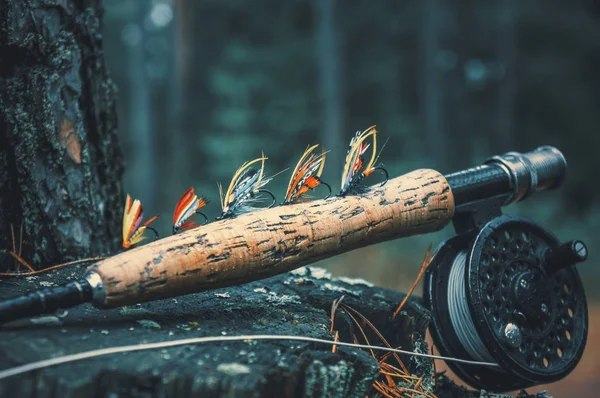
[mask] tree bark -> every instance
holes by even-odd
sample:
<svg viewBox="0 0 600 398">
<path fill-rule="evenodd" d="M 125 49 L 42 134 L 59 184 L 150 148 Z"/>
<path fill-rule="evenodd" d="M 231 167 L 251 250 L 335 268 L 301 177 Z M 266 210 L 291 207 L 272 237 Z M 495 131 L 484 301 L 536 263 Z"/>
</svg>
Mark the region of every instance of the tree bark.
<svg viewBox="0 0 600 398">
<path fill-rule="evenodd" d="M 11 240 L 11 224 L 14 228 L 19 251 L 19 229 L 22 224 L 24 241 L 22 256 L 32 265 L 39 268 L 72 259 L 109 253 L 117 248 L 120 238 L 123 197 L 121 183 L 123 160 L 116 134 L 117 122 L 115 102 L 116 90 L 108 75 L 103 57 L 101 29 L 103 12 L 100 0 L 32 0 L 20 1 L 0 0 L 0 269 L 12 268 L 7 252 L 13 248 Z"/>
</svg>

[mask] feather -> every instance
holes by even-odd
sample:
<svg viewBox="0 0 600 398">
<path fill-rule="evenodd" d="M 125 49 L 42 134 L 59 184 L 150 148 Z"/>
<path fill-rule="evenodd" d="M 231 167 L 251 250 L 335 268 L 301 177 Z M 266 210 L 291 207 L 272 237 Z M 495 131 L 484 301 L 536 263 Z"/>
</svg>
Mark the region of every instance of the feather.
<svg viewBox="0 0 600 398">
<path fill-rule="evenodd" d="M 201 196 L 197 196 L 194 191 L 194 188 L 189 188 L 182 196 L 176 206 L 173 215 L 173 227 L 174 231 L 195 227 L 197 224 L 193 222 L 185 222 L 191 217 L 196 214 L 198 210 L 205 206 L 209 201 L 205 198 Z"/>
<path fill-rule="evenodd" d="M 149 224 L 157 219 L 157 216 L 154 216 L 142 224 L 143 216 L 143 210 L 140 200 L 133 200 L 130 195 L 127 195 L 124 209 L 122 231 L 122 244 L 123 248 L 127 249 L 145 239 L 143 235 Z"/>
<path fill-rule="evenodd" d="M 263 156 L 249 162 L 245 162 L 235 173 L 225 194 L 223 194 L 222 186 L 219 183 L 222 211 L 222 218 L 255 210 L 258 204 L 264 200 L 260 196 L 261 191 L 275 176 L 265 177 L 264 172 L 265 160 L 269 159 Z M 260 170 L 251 166 L 261 161 Z"/>
<path fill-rule="evenodd" d="M 351 141 L 347 153 L 341 181 L 341 195 L 344 195 L 356 188 L 362 179 L 370 174 L 377 169 L 383 168 L 374 166 L 379 157 L 377 150 L 377 132 L 375 124 L 362 132 L 358 131 Z M 372 148 L 370 158 L 367 163 L 364 156 L 369 148 Z M 371 144 L 367 141 L 371 137 Z"/>
<path fill-rule="evenodd" d="M 312 153 L 318 145 L 317 144 L 307 148 L 295 167 L 289 182 L 284 201 L 285 205 L 297 201 L 307 192 L 314 189 L 323 182 L 320 179 L 324 167 L 326 156 L 326 152 L 323 148 L 320 155 Z"/>
</svg>

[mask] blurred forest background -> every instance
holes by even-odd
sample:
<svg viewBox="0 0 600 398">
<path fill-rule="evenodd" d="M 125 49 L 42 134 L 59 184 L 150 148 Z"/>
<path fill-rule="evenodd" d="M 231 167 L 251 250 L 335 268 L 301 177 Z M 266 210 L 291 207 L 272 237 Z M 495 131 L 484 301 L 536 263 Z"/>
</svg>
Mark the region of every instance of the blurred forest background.
<svg viewBox="0 0 600 398">
<path fill-rule="evenodd" d="M 192 186 L 212 201 L 205 213 L 212 219 L 219 214 L 218 181 L 227 186 L 237 167 L 265 152 L 269 175 L 293 167 L 308 144 L 320 143 L 330 150 L 323 178 L 337 191 L 348 142 L 355 132 L 377 123 L 381 141 L 390 140 L 379 158 L 394 177 L 418 168 L 434 168 L 445 173 L 477 165 L 489 157 L 511 150 L 528 151 L 542 145 L 554 145 L 564 152 L 569 163 L 568 179 L 561 190 L 540 194 L 505 210 L 537 219 L 564 240 L 582 238 L 590 247 L 590 258 L 580 269 L 590 303 L 590 334 L 585 358 L 570 378 L 547 388 L 555 395 L 591 396 L 600 386 L 600 348 L 594 340 L 600 339 L 600 272 L 595 266 L 600 238 L 600 204 L 596 199 L 600 185 L 594 180 L 600 167 L 598 127 L 600 123 L 600 3 L 591 1 L 474 1 L 447 2 L 440 0 L 404 1 L 278 0 L 105 0 L 105 50 L 109 71 L 118 89 L 119 132 L 126 159 L 125 190 L 143 202 L 147 215 L 159 214 L 158 228 L 163 235 L 169 234 L 173 208 L 184 191 Z M 436 234 L 410 238 L 360 250 L 320 263 L 336 275 L 361 276 L 383 287 L 406 290 L 411 286 L 427 247 L 452 234 L 451 226 Z M 291 171 L 276 177 L 270 187 L 281 201 Z"/>
</svg>

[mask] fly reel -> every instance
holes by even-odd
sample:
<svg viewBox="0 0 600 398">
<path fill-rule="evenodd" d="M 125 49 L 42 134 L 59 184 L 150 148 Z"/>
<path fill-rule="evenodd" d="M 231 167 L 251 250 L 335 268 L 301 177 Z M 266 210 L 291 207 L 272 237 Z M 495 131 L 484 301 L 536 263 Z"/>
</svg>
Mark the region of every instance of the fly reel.
<svg viewBox="0 0 600 398">
<path fill-rule="evenodd" d="M 432 260 L 425 278 L 424 300 L 432 312 L 431 336 L 441 355 L 497 364 L 494 366 L 478 366 L 452 362 L 447 365 L 463 380 L 474 387 L 499 392 L 505 392 L 557 381 L 565 377 L 575 368 L 582 356 L 587 339 L 588 319 L 586 299 L 581 281 L 574 265 L 587 259 L 587 248 L 582 241 L 572 241 L 561 244 L 555 236 L 535 222 L 514 215 L 500 215 L 481 225 L 479 229 L 460 230 L 461 223 L 455 223 L 458 235 L 443 243 Z"/>
</svg>

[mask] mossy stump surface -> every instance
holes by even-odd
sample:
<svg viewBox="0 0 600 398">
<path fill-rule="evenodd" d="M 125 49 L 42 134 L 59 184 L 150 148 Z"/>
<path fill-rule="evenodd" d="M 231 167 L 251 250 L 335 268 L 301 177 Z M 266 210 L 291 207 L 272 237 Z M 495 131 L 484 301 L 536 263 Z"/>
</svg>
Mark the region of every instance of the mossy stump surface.
<svg viewBox="0 0 600 398">
<path fill-rule="evenodd" d="M 399 316 L 392 320 L 391 314 L 404 297 L 403 293 L 374 287 L 368 281 L 346 278 L 332 279 L 324 269 L 306 267 L 295 271 L 245 285 L 108 310 L 99 310 L 89 304 L 69 310 L 67 314 L 18 321 L 0 328 L 0 368 L 7 368 L 51 357 L 106 347 L 205 336 L 264 334 L 303 335 L 331 340 L 330 327 L 331 303 L 343 295 L 343 302 L 356 309 L 371 321 L 393 346 L 424 352 L 429 349 L 423 339 L 430 316 L 418 297 L 411 298 Z M 186 397 L 376 397 L 372 386 L 379 374 L 378 364 L 367 351 L 341 347 L 333 354 L 330 346 L 294 341 L 256 341 L 213 343 L 111 355 L 56 366 L 0 380 L 0 396 L 37 397 Z M 82 268 L 73 267 L 38 276 L 0 281 L 0 300 L 39 288 L 80 279 Z M 496 397 L 483 393 L 466 391 L 440 377 L 434 386 L 432 360 L 401 356 L 407 368 L 440 397 Z M 351 342 L 353 333 L 362 341 L 359 331 L 345 311 L 338 307 L 335 323 L 341 341 Z M 367 331 L 371 343 L 380 345 L 378 338 Z"/>
</svg>

